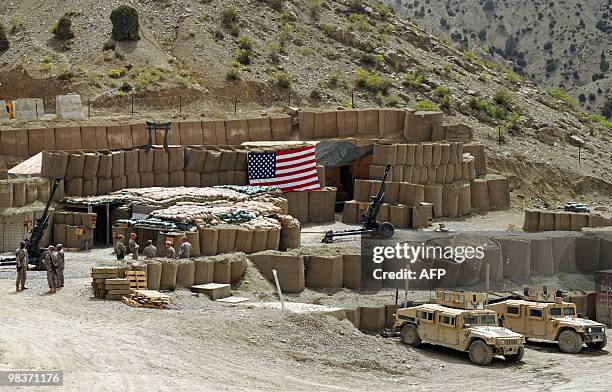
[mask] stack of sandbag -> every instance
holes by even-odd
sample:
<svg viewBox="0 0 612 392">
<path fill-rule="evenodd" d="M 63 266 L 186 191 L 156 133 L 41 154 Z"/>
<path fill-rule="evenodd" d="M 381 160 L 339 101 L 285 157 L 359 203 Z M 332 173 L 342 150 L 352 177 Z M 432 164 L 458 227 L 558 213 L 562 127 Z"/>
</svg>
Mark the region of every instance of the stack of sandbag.
<svg viewBox="0 0 612 392">
<path fill-rule="evenodd" d="M 278 219 L 281 225 L 280 237 L 279 246 L 279 250 L 285 251 L 289 249 L 298 248 L 301 243 L 301 239 L 300 224 L 299 220 L 289 215 L 279 215 Z"/>
<path fill-rule="evenodd" d="M 305 286 L 305 272 L 304 257 L 300 255 L 293 255 L 279 252 L 269 251 L 251 254 L 249 258 L 262 274 L 265 277 L 274 283 L 272 271 L 276 269 L 282 292 L 293 293 L 298 293 L 304 290 Z"/>
<path fill-rule="evenodd" d="M 525 213 L 523 229 L 529 232 L 552 231 L 578 231 L 585 227 L 601 227 L 612 226 L 612 217 L 606 217 L 602 215 L 593 213 L 578 213 L 562 211 L 550 211 L 530 209 L 526 209 Z"/>
<path fill-rule="evenodd" d="M 341 287 L 343 286 L 343 257 L 340 255 L 327 257 L 314 255 L 309 257 L 308 267 L 306 269 L 306 287 L 324 287 L 328 288 Z"/>
<path fill-rule="evenodd" d="M 148 290 L 160 290 L 160 284 L 162 272 L 162 265 L 159 261 L 153 260 L 148 261 L 146 266 L 147 286 Z"/>
</svg>

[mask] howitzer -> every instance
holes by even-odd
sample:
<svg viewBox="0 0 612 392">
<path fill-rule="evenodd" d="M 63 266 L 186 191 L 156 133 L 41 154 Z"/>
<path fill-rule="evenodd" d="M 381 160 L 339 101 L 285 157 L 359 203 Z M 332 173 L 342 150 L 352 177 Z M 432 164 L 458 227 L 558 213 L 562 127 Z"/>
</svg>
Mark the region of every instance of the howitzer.
<svg viewBox="0 0 612 392">
<path fill-rule="evenodd" d="M 378 222 L 377 218 L 384 196 L 386 179 L 391 167 L 389 164 L 386 164 L 384 174 L 377 195 L 372 198 L 372 202 L 366 211 L 362 214 L 361 218 L 362 228 L 342 231 L 335 231 L 331 230 L 326 232 L 324 238 L 322 239 L 322 243 L 333 243 L 334 237 L 358 235 L 369 233 L 372 237 L 385 238 L 390 238 L 393 236 L 395 229 L 392 223 L 388 222 Z"/>
<path fill-rule="evenodd" d="M 48 226 L 49 220 L 49 207 L 56 191 L 61 181 L 61 177 L 56 177 L 53 183 L 49 198 L 47 202 L 42 216 L 36 219 L 35 222 L 26 239 L 26 250 L 27 250 L 30 263 L 35 265 L 37 269 L 45 269 L 41 262 L 44 251 L 39 248 L 39 244 Z"/>
</svg>

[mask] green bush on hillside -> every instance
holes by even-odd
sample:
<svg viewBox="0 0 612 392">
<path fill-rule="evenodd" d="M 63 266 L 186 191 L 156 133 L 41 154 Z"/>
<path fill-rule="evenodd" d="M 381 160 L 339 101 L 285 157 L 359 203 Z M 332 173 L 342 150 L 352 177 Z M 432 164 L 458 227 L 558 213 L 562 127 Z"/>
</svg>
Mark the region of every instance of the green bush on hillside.
<svg viewBox="0 0 612 392">
<path fill-rule="evenodd" d="M 116 41 L 137 41 L 140 39 L 139 32 L 139 19 L 138 12 L 134 8 L 124 5 L 122 5 L 112 11 L 110 17 L 113 26 L 112 31 L 112 38 Z"/>
</svg>

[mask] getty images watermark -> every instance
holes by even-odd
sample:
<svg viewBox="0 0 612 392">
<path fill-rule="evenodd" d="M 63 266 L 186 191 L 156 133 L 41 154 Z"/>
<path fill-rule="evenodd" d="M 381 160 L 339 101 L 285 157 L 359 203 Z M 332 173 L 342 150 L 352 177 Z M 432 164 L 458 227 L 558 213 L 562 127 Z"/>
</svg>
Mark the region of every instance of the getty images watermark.
<svg viewBox="0 0 612 392">
<path fill-rule="evenodd" d="M 397 243 L 393 245 L 381 245 L 372 247 L 372 261 L 376 266 L 372 271 L 372 277 L 376 280 L 438 280 L 443 278 L 446 274 L 446 268 L 424 268 L 416 270 L 410 266 L 418 261 L 431 260 L 439 260 L 452 261 L 459 264 L 467 260 L 480 259 L 484 259 L 484 247 L 480 246 L 472 246 L 462 245 L 452 246 L 430 245 L 423 243 L 417 245 L 405 243 Z M 403 268 L 388 270 L 383 267 L 386 261 L 399 264 Z"/>
</svg>

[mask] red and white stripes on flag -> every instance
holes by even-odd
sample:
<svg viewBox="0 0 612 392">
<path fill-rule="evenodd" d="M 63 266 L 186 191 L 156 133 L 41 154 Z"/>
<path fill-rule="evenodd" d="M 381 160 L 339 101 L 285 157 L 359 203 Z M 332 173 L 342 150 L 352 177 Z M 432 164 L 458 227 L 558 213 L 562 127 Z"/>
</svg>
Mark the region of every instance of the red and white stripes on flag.
<svg viewBox="0 0 612 392">
<path fill-rule="evenodd" d="M 273 186 L 280 188 L 283 192 L 320 190 L 320 185 L 316 166 L 315 145 L 306 146 L 274 152 L 254 153 L 248 153 L 248 167 L 249 181 L 250 185 Z"/>
</svg>

